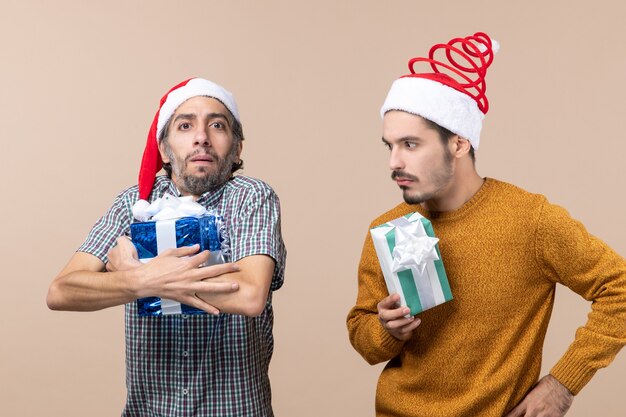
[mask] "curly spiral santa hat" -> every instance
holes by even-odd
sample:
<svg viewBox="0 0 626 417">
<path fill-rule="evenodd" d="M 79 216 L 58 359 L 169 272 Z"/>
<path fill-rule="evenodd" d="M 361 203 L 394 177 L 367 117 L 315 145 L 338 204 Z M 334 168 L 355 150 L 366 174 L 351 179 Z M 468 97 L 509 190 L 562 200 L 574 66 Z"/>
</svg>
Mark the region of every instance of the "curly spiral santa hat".
<svg viewBox="0 0 626 417">
<path fill-rule="evenodd" d="M 428 58 L 422 57 L 413 58 L 409 62 L 409 69 L 411 73 L 396 80 L 392 85 L 381 110 L 381 116 L 392 110 L 399 110 L 418 115 L 435 123 L 468 140 L 475 149 L 479 148 L 480 134 L 483 120 L 489 109 L 489 103 L 487 99 L 485 78 L 488 67 L 492 64 L 494 55 L 499 50 L 499 44 L 483 32 L 478 32 L 473 35 L 462 38 L 454 38 L 446 44 L 436 44 L 430 49 Z M 432 72 L 416 72 L 414 68 L 416 63 L 428 63 Z M 445 53 L 445 61 L 434 58 L 438 52 Z"/>
</svg>

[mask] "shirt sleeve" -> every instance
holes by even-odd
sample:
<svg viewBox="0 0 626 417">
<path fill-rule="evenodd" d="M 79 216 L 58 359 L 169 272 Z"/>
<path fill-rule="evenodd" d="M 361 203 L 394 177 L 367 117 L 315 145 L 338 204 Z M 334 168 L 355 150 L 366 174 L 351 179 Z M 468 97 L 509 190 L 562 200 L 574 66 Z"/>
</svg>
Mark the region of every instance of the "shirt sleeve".
<svg viewBox="0 0 626 417">
<path fill-rule="evenodd" d="M 229 231 L 231 248 L 231 258 L 233 262 L 252 255 L 267 255 L 273 258 L 275 262 L 275 268 L 270 289 L 273 291 L 278 289 L 283 285 L 286 252 L 281 233 L 281 219 L 279 198 L 269 185 L 264 184 L 253 188 L 244 188 L 240 197 L 243 202 L 241 209 L 236 212 L 230 223 Z"/>
<path fill-rule="evenodd" d="M 366 237 L 358 269 L 358 292 L 356 304 L 348 314 L 347 323 L 350 341 L 355 349 L 368 363 L 373 364 L 384 362 L 392 359 L 400 353 L 405 342 L 397 339 L 384 329 L 378 318 L 377 303 L 389 295 L 386 286 L 374 247 L 370 232 Z"/>
<path fill-rule="evenodd" d="M 100 218 L 93 227 L 82 245 L 76 251 L 83 252 L 91 254 L 99 258 L 105 265 L 108 261 L 107 253 L 115 244 L 118 237 L 129 234 L 130 225 L 132 218 L 130 204 L 127 195 L 128 191 L 125 191 L 118 195 L 105 215 Z"/>
<path fill-rule="evenodd" d="M 537 235 L 537 257 L 546 275 L 551 279 L 568 287 L 592 303 L 587 323 L 577 330 L 574 340 L 566 352 L 552 369 L 550 373 L 576 395 L 589 381 L 597 370 L 608 365 L 626 342 L 626 263 L 623 258 L 600 240 L 589 234 L 583 225 L 570 217 L 566 210 L 546 202 L 543 207 Z"/>
</svg>

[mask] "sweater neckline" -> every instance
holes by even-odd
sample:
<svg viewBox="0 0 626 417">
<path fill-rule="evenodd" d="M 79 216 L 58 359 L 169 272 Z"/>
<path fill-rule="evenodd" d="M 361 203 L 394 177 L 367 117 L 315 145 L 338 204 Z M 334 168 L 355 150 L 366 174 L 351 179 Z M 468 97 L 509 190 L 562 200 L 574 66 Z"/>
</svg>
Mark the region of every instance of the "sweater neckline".
<svg viewBox="0 0 626 417">
<path fill-rule="evenodd" d="M 494 186 L 496 181 L 486 176 L 483 183 L 477 192 L 466 202 L 456 210 L 443 212 L 431 211 L 426 210 L 421 205 L 413 206 L 417 207 L 417 211 L 428 219 L 433 220 L 443 221 L 456 219 L 462 217 L 468 213 L 483 200 L 488 193 Z"/>
</svg>

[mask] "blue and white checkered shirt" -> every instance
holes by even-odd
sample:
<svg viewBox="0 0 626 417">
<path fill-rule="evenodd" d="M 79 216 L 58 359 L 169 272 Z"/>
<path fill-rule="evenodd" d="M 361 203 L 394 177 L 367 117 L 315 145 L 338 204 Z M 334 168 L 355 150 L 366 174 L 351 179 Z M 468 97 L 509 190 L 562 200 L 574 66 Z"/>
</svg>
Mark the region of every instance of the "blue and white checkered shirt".
<svg viewBox="0 0 626 417">
<path fill-rule="evenodd" d="M 262 181 L 243 176 L 235 176 L 218 190 L 203 194 L 197 202 L 208 208 L 212 208 L 222 215 L 230 241 L 231 260 L 236 261 L 246 256 L 264 254 L 272 257 L 276 264 L 266 307 L 260 316 L 253 318 L 234 314 L 206 315 L 175 315 L 138 317 L 135 302 L 126 305 L 125 314 L 127 403 L 122 416 L 217 416 L 221 417 L 272 416 L 271 397 L 268 369 L 273 349 L 271 292 L 282 287 L 286 253 L 281 235 L 279 199 L 273 190 Z M 119 236 L 129 234 L 130 224 L 133 220 L 131 208 L 138 198 L 138 187 L 134 186 L 122 192 L 105 215 L 96 223 L 85 241 L 77 250 L 95 255 L 106 264 L 107 253 Z M 165 193 L 180 195 L 173 182 L 164 175 L 156 178 L 150 200 L 162 197 Z"/>
</svg>

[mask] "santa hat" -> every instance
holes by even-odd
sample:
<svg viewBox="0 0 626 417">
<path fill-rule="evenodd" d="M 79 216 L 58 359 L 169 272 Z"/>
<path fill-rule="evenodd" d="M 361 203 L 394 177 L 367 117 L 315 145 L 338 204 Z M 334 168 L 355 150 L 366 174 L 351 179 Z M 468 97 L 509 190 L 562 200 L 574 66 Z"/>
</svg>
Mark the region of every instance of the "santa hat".
<svg viewBox="0 0 626 417">
<path fill-rule="evenodd" d="M 453 39 L 446 44 L 436 44 L 430 49 L 428 58 L 419 57 L 409 60 L 409 69 L 411 73 L 396 80 L 392 85 L 381 110 L 381 116 L 391 110 L 399 110 L 418 115 L 435 123 L 468 140 L 474 149 L 478 148 L 483 119 L 489 109 L 489 104 L 485 94 L 486 90 L 485 78 L 487 69 L 493 61 L 494 54 L 499 50 L 499 44 L 484 33 L 478 32 L 471 36 Z M 414 65 L 419 62 L 429 63 L 432 72 L 418 73 L 414 70 Z M 446 63 L 434 58 L 437 52 L 445 53 Z"/>
<path fill-rule="evenodd" d="M 147 200 L 154 184 L 156 173 L 162 168 L 162 161 L 158 147 L 158 140 L 167 123 L 178 107 L 188 99 L 198 96 L 207 96 L 219 100 L 231 113 L 239 123 L 240 119 L 236 103 L 232 94 L 221 86 L 208 80 L 197 78 L 191 78 L 180 83 L 173 87 L 161 98 L 159 106 L 149 131 L 139 174 L 139 200 Z"/>
</svg>

